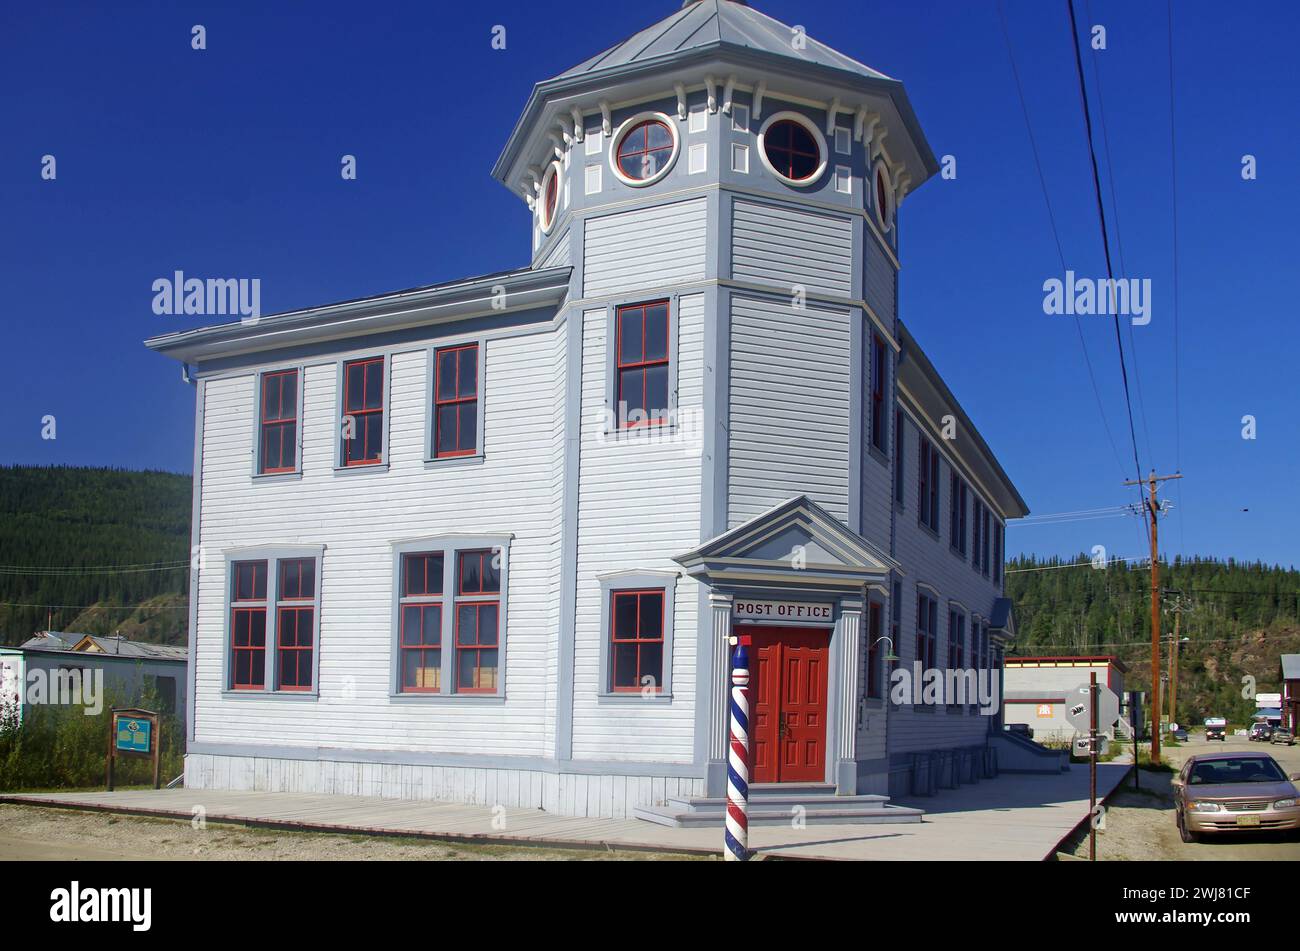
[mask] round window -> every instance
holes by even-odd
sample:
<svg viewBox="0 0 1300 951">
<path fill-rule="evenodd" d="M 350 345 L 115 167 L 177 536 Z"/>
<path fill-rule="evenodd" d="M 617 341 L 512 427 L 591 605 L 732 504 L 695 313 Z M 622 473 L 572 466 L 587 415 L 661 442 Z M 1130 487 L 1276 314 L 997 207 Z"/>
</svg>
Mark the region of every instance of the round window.
<svg viewBox="0 0 1300 951">
<path fill-rule="evenodd" d="M 558 162 L 553 162 L 548 168 L 543 178 L 541 190 L 541 201 L 539 215 L 541 228 L 545 232 L 549 232 L 554 224 L 556 211 L 558 203 L 560 168 Z"/>
<path fill-rule="evenodd" d="M 760 156 L 765 166 L 780 180 L 788 184 L 798 186 L 811 184 L 820 178 L 826 167 L 826 142 L 820 131 L 804 116 L 791 112 L 782 112 L 772 116 L 765 122 L 760 135 Z"/>
<path fill-rule="evenodd" d="M 626 184 L 641 186 L 654 182 L 667 173 L 677 153 L 678 143 L 676 132 L 668 118 L 659 114 L 643 114 L 628 120 L 617 137 L 615 147 L 610 154 L 615 175 Z"/>
<path fill-rule="evenodd" d="M 886 231 L 890 229 L 892 221 L 892 196 L 885 166 L 877 165 L 875 177 L 876 181 L 876 209 L 878 220 L 882 230 Z"/>
</svg>

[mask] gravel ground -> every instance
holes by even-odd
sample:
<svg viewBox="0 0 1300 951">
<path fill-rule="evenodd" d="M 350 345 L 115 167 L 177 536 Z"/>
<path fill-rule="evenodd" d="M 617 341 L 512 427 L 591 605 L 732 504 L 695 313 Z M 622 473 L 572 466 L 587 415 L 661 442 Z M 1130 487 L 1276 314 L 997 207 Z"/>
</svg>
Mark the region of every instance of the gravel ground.
<svg viewBox="0 0 1300 951">
<path fill-rule="evenodd" d="M 458 861 L 679 860 L 704 858 L 690 855 L 628 851 L 570 850 L 520 846 L 448 843 L 423 839 L 278 831 L 209 823 L 202 830 L 194 829 L 189 821 L 126 816 L 94 812 L 0 804 L 0 860 L 231 860 L 454 860 Z"/>
</svg>

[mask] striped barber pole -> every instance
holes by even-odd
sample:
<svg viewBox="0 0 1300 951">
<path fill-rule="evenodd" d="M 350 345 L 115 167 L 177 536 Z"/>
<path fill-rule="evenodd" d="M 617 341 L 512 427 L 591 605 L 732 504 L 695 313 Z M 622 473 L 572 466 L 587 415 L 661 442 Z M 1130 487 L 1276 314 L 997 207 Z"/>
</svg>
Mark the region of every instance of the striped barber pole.
<svg viewBox="0 0 1300 951">
<path fill-rule="evenodd" d="M 750 677 L 748 665 L 748 637 L 738 637 L 734 651 L 731 678 L 732 684 L 730 706 L 730 741 L 728 763 L 727 808 L 725 830 L 725 859 L 729 861 L 748 861 L 747 813 L 749 789 L 749 721 L 748 688 Z"/>
</svg>

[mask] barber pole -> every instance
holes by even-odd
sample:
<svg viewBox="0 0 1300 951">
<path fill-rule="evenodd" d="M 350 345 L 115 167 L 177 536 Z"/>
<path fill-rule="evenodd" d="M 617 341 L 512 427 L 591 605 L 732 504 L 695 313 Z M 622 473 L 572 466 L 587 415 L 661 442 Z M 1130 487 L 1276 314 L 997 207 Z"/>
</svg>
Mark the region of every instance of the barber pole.
<svg viewBox="0 0 1300 951">
<path fill-rule="evenodd" d="M 728 766 L 728 789 L 725 831 L 725 859 L 729 861 L 747 861 L 749 857 L 747 830 L 747 813 L 749 786 L 749 733 L 748 687 L 750 678 L 748 666 L 748 637 L 736 637 L 731 676 L 732 685 L 730 708 L 730 744 Z"/>
</svg>

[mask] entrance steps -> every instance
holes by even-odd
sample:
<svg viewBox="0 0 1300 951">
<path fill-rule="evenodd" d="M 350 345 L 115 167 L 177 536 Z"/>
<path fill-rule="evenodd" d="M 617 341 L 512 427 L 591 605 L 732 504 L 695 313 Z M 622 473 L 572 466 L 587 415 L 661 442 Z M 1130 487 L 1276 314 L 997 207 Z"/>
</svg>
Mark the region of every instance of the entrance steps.
<svg viewBox="0 0 1300 951">
<path fill-rule="evenodd" d="M 788 825 L 798 818 L 808 824 L 846 824 L 913 823 L 922 821 L 923 810 L 889 804 L 889 796 L 870 794 L 839 796 L 833 785 L 821 783 L 796 783 L 792 784 L 755 784 L 750 787 L 748 821 L 751 826 L 769 826 Z M 632 811 L 636 818 L 671 827 L 718 827 L 723 824 L 726 808 L 726 798 L 701 798 L 669 797 L 663 805 L 638 807 Z"/>
</svg>

